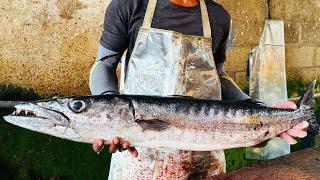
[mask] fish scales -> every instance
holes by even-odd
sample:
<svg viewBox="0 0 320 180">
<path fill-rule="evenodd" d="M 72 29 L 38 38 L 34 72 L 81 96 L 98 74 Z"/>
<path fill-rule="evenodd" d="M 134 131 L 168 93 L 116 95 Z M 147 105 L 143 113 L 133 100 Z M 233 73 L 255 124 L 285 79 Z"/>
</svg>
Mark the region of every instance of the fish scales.
<svg viewBox="0 0 320 180">
<path fill-rule="evenodd" d="M 97 139 L 105 139 L 106 143 L 110 143 L 113 137 L 118 136 L 125 140 L 130 141 L 132 146 L 151 148 L 165 148 L 181 150 L 202 151 L 207 151 L 240 147 L 254 146 L 283 132 L 306 120 L 311 124 L 311 128 L 318 133 L 320 128 L 314 119 L 313 110 L 315 104 L 312 92 L 315 86 L 315 82 L 313 82 L 302 97 L 295 110 L 271 108 L 247 100 L 243 101 L 231 102 L 195 99 L 186 97 L 159 97 L 123 95 L 86 96 L 61 98 L 39 101 L 17 105 L 13 115 L 4 117 L 7 122 L 35 131 L 78 142 L 92 143 Z"/>
</svg>

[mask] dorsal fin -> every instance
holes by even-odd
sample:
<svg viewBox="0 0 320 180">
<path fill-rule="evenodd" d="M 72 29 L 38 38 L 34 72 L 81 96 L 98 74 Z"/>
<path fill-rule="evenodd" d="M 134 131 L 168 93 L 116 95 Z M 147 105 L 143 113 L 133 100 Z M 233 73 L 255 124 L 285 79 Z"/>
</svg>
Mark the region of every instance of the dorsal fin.
<svg viewBox="0 0 320 180">
<path fill-rule="evenodd" d="M 307 106 L 311 108 L 314 108 L 316 104 L 315 99 L 314 101 L 313 91 L 315 88 L 316 84 L 316 80 L 314 80 L 309 86 L 304 93 L 300 100 L 298 101 L 297 106 L 299 108 L 301 108 L 303 106 Z"/>
</svg>

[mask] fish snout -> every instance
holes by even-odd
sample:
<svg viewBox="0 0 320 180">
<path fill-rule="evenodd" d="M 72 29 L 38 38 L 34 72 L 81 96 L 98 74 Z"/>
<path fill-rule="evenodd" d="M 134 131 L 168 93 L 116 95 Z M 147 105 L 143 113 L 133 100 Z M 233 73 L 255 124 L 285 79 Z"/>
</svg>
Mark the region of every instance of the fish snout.
<svg viewBox="0 0 320 180">
<path fill-rule="evenodd" d="M 16 110 L 16 111 L 11 115 L 20 117 L 37 119 L 39 121 L 46 121 L 46 122 L 54 125 L 67 126 L 68 126 L 69 122 L 69 118 L 63 114 L 63 113 L 56 110 L 51 109 L 46 107 L 42 107 L 41 104 L 42 103 L 29 103 L 27 104 L 22 104 L 15 106 Z"/>
</svg>

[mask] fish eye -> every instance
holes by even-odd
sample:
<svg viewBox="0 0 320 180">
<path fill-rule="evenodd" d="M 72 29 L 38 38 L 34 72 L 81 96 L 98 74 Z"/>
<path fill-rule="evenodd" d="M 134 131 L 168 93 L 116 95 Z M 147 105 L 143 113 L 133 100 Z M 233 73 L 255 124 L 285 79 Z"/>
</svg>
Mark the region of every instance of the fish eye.
<svg viewBox="0 0 320 180">
<path fill-rule="evenodd" d="M 84 101 L 79 100 L 75 100 L 71 102 L 70 103 L 69 105 L 71 110 L 77 113 L 81 112 L 85 109 L 86 105 Z"/>
</svg>

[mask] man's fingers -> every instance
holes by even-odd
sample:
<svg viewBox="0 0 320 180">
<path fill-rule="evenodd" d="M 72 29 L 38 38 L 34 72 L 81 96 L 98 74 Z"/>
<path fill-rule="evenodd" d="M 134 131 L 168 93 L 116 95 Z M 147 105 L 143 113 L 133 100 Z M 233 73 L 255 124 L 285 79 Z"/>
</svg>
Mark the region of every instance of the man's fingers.
<svg viewBox="0 0 320 180">
<path fill-rule="evenodd" d="M 121 141 L 121 138 L 120 137 L 117 137 L 113 138 L 112 142 L 117 145 L 119 145 Z"/>
<path fill-rule="evenodd" d="M 305 121 L 301 123 L 296 126 L 293 127 L 293 129 L 303 130 L 308 128 L 309 127 L 309 123 L 306 121 Z"/>
<path fill-rule="evenodd" d="M 128 141 L 124 141 L 124 142 L 120 144 L 118 151 L 121 152 L 126 150 L 130 147 L 130 143 Z"/>
<path fill-rule="evenodd" d="M 120 137 L 116 137 L 114 138 L 113 138 L 112 142 L 109 147 L 109 151 L 110 153 L 114 153 L 118 150 L 120 146 L 121 138 Z"/>
<path fill-rule="evenodd" d="M 109 152 L 111 153 L 115 153 L 119 148 L 119 144 L 115 144 L 113 143 L 109 145 Z"/>
<path fill-rule="evenodd" d="M 279 135 L 282 139 L 286 140 L 290 145 L 293 145 L 297 143 L 297 141 L 290 136 L 290 135 L 286 133 L 283 133 Z"/>
<path fill-rule="evenodd" d="M 125 141 L 122 145 L 122 149 L 125 150 L 126 150 L 130 147 L 130 143 L 127 141 Z"/>
<path fill-rule="evenodd" d="M 295 103 L 290 101 L 286 102 L 281 102 L 273 105 L 273 107 L 277 108 L 288 109 L 296 109 L 297 107 Z"/>
<path fill-rule="evenodd" d="M 291 136 L 293 137 L 304 138 L 307 136 L 307 132 L 299 129 L 291 129 L 286 132 L 287 133 Z"/>
<path fill-rule="evenodd" d="M 113 137 L 111 144 L 109 146 L 109 151 L 110 153 L 114 153 L 118 151 L 119 149 L 120 153 L 122 150 L 129 150 L 132 156 L 137 157 L 138 155 L 138 153 L 136 149 L 132 147 L 130 147 L 130 142 L 126 141 L 125 140 L 122 144 L 121 142 L 121 138 L 119 137 L 115 137 L 114 139 Z M 102 140 L 97 140 L 93 145 L 93 147 L 94 151 L 99 152 L 100 152 L 103 147 L 105 142 Z"/>
<path fill-rule="evenodd" d="M 100 149 L 97 144 L 98 143 L 94 143 L 92 146 L 93 150 L 97 153 L 101 150 Z"/>
<path fill-rule="evenodd" d="M 138 150 L 137 152 L 136 148 L 132 147 L 131 146 L 128 150 L 131 154 L 133 157 L 138 157 Z"/>
<path fill-rule="evenodd" d="M 93 150 L 98 153 L 99 152 L 101 151 L 104 146 L 104 141 L 102 140 L 96 140 L 92 147 L 93 147 Z"/>
</svg>

